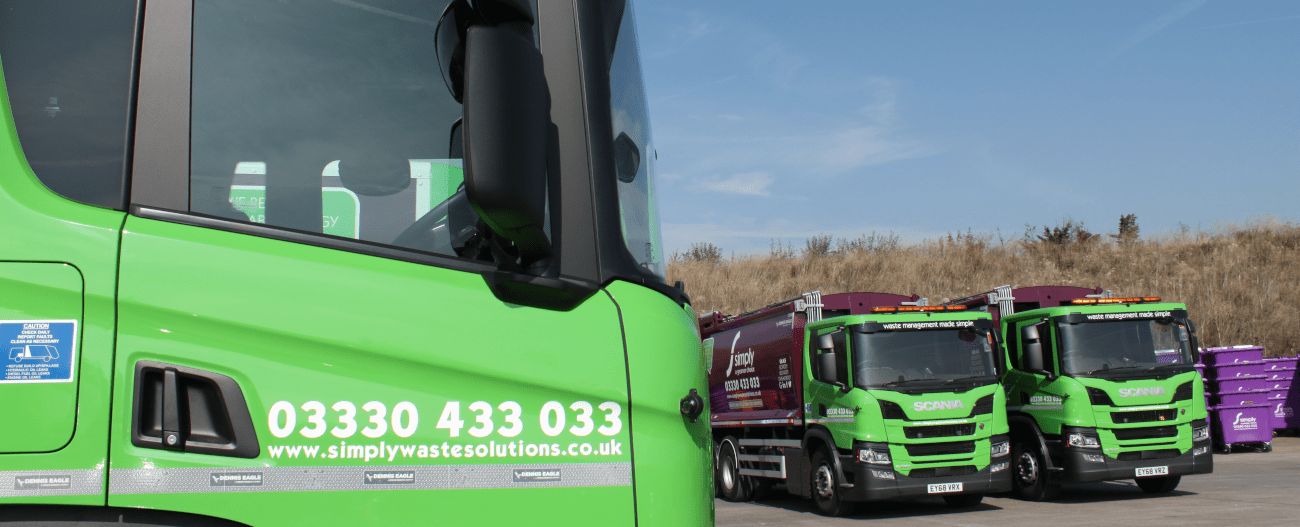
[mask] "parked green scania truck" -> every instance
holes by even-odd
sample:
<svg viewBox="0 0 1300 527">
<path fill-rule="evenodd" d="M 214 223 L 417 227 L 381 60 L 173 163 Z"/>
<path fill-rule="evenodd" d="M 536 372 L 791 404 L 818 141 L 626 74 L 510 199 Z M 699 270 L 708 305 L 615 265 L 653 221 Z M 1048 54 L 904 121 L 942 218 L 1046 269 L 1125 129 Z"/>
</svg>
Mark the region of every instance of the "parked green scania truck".
<svg viewBox="0 0 1300 527">
<path fill-rule="evenodd" d="M 811 294 L 734 317 L 713 313 L 700 318 L 706 353 L 711 349 L 710 396 L 718 493 L 726 500 L 742 501 L 773 485 L 782 484 L 789 493 L 812 499 L 821 513 L 843 515 L 860 502 L 941 495 L 953 507 L 978 504 L 984 494 L 1010 491 L 1008 431 L 1003 394 L 998 385 L 993 325 L 990 315 L 956 306 L 927 306 L 919 297 L 884 293 Z"/>
<path fill-rule="evenodd" d="M 680 287 L 665 284 L 652 170 L 654 158 L 630 4 L 620 0 L 67 0 L 0 2 L 0 350 L 21 349 L 0 359 L 0 521 L 27 525 L 411 525 L 712 526 L 709 420 L 701 396 L 707 385 L 695 318 Z"/>
<path fill-rule="evenodd" d="M 1020 498 L 1038 501 L 1057 496 L 1061 483 L 1132 479 L 1146 492 L 1159 493 L 1174 491 L 1183 475 L 1211 473 L 1213 466 L 1203 382 L 1194 368 L 1198 351 L 1195 329 L 1184 304 L 1167 302 L 1155 297 L 1115 297 L 1105 290 L 1065 286 L 1003 287 L 949 303 L 989 312 L 999 324 L 1005 346 L 1005 372 L 1002 377 L 1011 432 L 1015 492 Z"/>
</svg>

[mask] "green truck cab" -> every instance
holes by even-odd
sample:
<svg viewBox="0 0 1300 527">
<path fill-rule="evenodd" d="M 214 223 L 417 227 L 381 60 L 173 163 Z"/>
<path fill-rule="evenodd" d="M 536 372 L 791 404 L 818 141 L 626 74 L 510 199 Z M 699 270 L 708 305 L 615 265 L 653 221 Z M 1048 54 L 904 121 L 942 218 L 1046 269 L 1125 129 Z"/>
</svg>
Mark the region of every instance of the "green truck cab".
<svg viewBox="0 0 1300 527">
<path fill-rule="evenodd" d="M 744 501 L 779 482 L 792 494 L 812 499 L 820 512 L 829 515 L 847 514 L 855 503 L 941 495 L 952 506 L 971 506 L 980 502 L 982 495 L 1010 491 L 1008 430 L 1003 393 L 998 385 L 993 325 L 989 314 L 923 304 L 919 297 L 880 293 L 812 294 L 731 318 L 714 312 L 700 319 L 707 353 L 711 349 L 710 396 L 716 453 L 716 479 L 719 493 L 725 500 Z"/>
<path fill-rule="evenodd" d="M 0 349 L 9 351 L 0 378 L 0 520 L 30 525 L 485 525 L 712 526 L 709 426 L 699 394 L 707 385 L 694 315 L 681 288 L 666 284 L 654 196 L 652 144 L 630 4 L 619 0 L 412 0 L 319 2 L 303 0 L 68 0 L 4 3 L 0 20 Z"/>
<path fill-rule="evenodd" d="M 1057 496 L 1061 483 L 1132 479 L 1146 492 L 1161 493 L 1174 491 L 1183 475 L 1210 473 L 1213 469 L 1204 385 L 1194 368 L 1198 349 L 1194 326 L 1184 304 L 1163 302 L 1154 297 L 1115 298 L 1104 290 L 1062 286 L 1004 287 L 952 303 L 991 312 L 998 321 L 1006 352 L 1002 384 L 1006 392 L 1013 447 L 1015 493 L 1023 499 L 1042 500 Z"/>
</svg>

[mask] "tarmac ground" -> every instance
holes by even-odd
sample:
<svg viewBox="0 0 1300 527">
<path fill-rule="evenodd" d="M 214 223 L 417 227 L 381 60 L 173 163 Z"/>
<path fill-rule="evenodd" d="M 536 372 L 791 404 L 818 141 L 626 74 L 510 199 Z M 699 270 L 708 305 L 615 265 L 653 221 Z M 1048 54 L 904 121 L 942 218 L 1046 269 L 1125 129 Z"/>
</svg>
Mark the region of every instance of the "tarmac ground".
<svg viewBox="0 0 1300 527">
<path fill-rule="evenodd" d="M 1143 492 L 1130 480 L 1064 486 L 1061 498 L 1051 502 L 1026 502 L 1006 496 L 989 496 L 977 507 L 966 509 L 950 509 L 938 498 L 864 504 L 851 517 L 829 518 L 816 513 L 812 502 L 786 494 L 779 487 L 770 497 L 745 504 L 715 500 L 717 527 L 808 526 L 828 527 L 856 525 L 886 526 L 903 525 L 1037 527 L 1136 525 L 1300 525 L 1300 437 L 1279 437 L 1274 439 L 1272 453 L 1259 453 L 1239 450 L 1231 455 L 1216 454 L 1213 474 L 1185 476 L 1176 491 L 1165 495 L 1150 495 Z"/>
</svg>

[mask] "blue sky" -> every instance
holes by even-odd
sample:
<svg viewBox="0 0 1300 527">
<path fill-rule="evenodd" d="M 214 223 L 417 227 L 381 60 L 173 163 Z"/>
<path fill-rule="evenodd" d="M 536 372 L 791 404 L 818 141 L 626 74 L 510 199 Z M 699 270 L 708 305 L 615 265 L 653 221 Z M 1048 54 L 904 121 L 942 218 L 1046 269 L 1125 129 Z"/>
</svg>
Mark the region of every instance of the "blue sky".
<svg viewBox="0 0 1300 527">
<path fill-rule="evenodd" d="M 876 231 L 920 239 L 968 229 L 1018 238 L 1028 224 L 1054 224 L 1069 216 L 1095 231 L 1113 232 L 1120 214 L 1137 213 L 1144 235 L 1173 232 L 1181 225 L 1204 229 L 1266 217 L 1300 221 L 1300 1 L 1140 1 L 822 2 L 641 0 L 636 7 L 644 68 L 658 154 L 659 198 L 669 252 L 706 240 L 737 254 L 766 251 L 774 238 L 796 243 L 817 232 L 845 238 Z"/>
</svg>

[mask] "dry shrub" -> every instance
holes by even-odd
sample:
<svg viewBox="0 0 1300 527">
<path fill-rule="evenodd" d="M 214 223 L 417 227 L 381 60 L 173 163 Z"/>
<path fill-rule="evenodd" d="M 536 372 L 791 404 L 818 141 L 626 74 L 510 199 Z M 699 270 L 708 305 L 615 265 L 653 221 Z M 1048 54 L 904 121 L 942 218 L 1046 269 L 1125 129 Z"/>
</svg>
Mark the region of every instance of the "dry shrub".
<svg viewBox="0 0 1300 527">
<path fill-rule="evenodd" d="M 1300 225 L 1266 221 L 1209 232 L 1187 232 L 1156 239 L 1125 239 L 1122 244 L 1091 238 L 1085 243 L 1061 244 L 1051 240 L 995 241 L 992 237 L 960 233 L 918 243 L 841 243 L 839 250 L 794 257 L 787 252 L 735 257 L 712 263 L 678 258 L 669 264 L 670 280 L 684 281 L 697 311 L 743 312 L 807 292 L 878 291 L 921 294 L 935 303 L 983 291 L 1002 284 L 1027 285 L 1065 284 L 1112 289 L 1118 295 L 1156 295 L 1188 305 L 1204 346 L 1250 343 L 1265 345 L 1271 356 L 1300 351 Z"/>
</svg>

